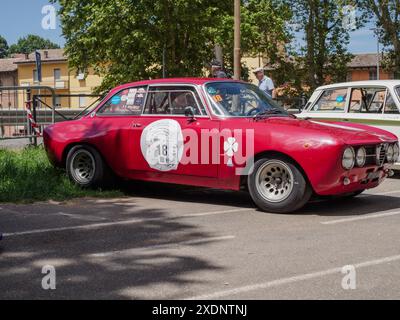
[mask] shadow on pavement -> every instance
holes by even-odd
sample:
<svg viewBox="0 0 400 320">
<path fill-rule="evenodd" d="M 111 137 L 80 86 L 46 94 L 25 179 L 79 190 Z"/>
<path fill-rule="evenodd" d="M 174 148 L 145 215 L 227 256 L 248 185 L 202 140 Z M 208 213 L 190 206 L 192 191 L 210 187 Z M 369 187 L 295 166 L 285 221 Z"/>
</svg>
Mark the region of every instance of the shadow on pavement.
<svg viewBox="0 0 400 320">
<path fill-rule="evenodd" d="M 148 198 L 153 198 L 185 202 L 190 202 L 206 204 L 226 205 L 244 208 L 256 208 L 250 196 L 247 192 L 226 191 L 220 190 L 173 185 L 169 185 L 156 183 L 139 183 L 129 182 L 124 185 L 123 189 L 124 193 L 130 196 L 136 196 Z M 357 216 L 400 208 L 400 197 L 396 197 L 387 195 L 369 195 L 367 196 L 361 195 L 353 198 L 329 198 L 318 201 L 310 201 L 304 208 L 293 214 L 304 215 L 337 216 Z"/>
<path fill-rule="evenodd" d="M 97 229 L 83 230 L 72 230 L 39 234 L 7 237 L 0 242 L 0 299 L 139 299 L 144 297 L 143 291 L 151 292 L 158 298 L 171 298 L 163 294 L 162 287 L 166 285 L 184 289 L 186 283 L 194 284 L 203 281 L 194 275 L 199 272 L 222 272 L 223 268 L 197 256 L 186 252 L 179 243 L 194 240 L 203 240 L 183 245 L 206 248 L 218 240 L 212 239 L 218 235 L 202 230 L 197 225 L 168 218 L 163 210 L 148 210 L 136 211 L 135 216 L 148 218 L 136 223 L 106 226 Z M 41 270 L 44 265 L 53 265 L 56 269 L 57 289 L 53 291 L 46 291 L 41 288 L 42 275 Z M 100 212 L 119 212 L 122 216 L 130 207 L 121 203 L 115 204 L 110 202 L 106 204 L 93 204 L 92 210 Z M 175 244 L 163 250 L 151 246 L 164 245 Z"/>
</svg>

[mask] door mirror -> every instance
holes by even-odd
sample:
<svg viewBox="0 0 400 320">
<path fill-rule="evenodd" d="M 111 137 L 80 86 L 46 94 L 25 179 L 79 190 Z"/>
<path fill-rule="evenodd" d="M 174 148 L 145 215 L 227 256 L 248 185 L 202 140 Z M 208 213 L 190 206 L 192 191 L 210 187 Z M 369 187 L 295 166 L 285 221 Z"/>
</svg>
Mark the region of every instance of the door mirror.
<svg viewBox="0 0 400 320">
<path fill-rule="evenodd" d="M 191 120 L 196 120 L 195 117 L 195 111 L 193 107 L 191 106 L 189 106 L 185 108 L 185 116 L 189 118 L 191 118 Z"/>
</svg>

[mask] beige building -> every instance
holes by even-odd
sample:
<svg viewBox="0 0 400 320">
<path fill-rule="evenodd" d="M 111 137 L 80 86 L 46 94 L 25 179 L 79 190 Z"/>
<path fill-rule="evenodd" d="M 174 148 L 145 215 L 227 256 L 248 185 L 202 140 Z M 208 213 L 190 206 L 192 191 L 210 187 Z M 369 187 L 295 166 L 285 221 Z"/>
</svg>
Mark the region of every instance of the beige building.
<svg viewBox="0 0 400 320">
<path fill-rule="evenodd" d="M 352 60 L 348 65 L 349 71 L 348 70 L 347 81 L 352 81 L 377 80 L 378 73 L 377 68 L 378 57 L 376 53 L 367 53 L 365 54 L 356 54 Z M 394 72 L 385 70 L 382 68 L 380 68 L 379 73 L 379 79 L 382 80 L 394 79 Z M 382 67 L 382 54 L 379 57 L 379 63 Z"/>
<path fill-rule="evenodd" d="M 94 89 L 101 84 L 102 78 L 94 74 L 94 72 L 91 68 L 87 74 L 81 73 L 76 70 L 70 70 L 68 63 L 68 59 L 65 55 L 63 49 L 51 49 L 47 50 L 40 50 L 42 61 L 42 80 L 39 84 L 34 53 L 27 55 L 15 62 L 17 66 L 18 82 L 18 86 L 31 86 L 36 85 L 47 86 L 53 88 L 57 94 L 56 101 L 56 107 L 63 108 L 71 108 L 76 109 L 83 108 L 91 104 L 97 97 L 86 96 L 92 94 Z M 33 92 L 34 95 L 49 95 L 51 92 L 39 92 Z M 47 104 L 51 105 L 51 99 L 48 97 L 43 97 L 43 101 Z M 23 93 L 19 93 L 19 102 L 24 101 Z"/>
<path fill-rule="evenodd" d="M 20 60 L 19 58 L 11 58 L 7 59 L 0 59 L 0 87 L 13 86 L 18 86 L 18 74 L 16 62 Z M 18 95 L 16 91 L 0 90 L 0 109 L 13 108 L 18 104 Z"/>
</svg>

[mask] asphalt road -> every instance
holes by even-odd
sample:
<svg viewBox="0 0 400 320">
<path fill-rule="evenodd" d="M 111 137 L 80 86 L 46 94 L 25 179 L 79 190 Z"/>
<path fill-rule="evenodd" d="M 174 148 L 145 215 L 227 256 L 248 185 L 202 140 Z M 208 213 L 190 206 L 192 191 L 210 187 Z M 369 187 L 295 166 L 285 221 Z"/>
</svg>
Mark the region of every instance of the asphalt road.
<svg viewBox="0 0 400 320">
<path fill-rule="evenodd" d="M 0 204 L 0 231 L 6 234 L 0 244 L 0 299 L 245 299 L 400 299 L 400 179 L 390 179 L 378 188 L 354 199 L 338 199 L 312 203 L 295 215 L 270 214 L 256 211 L 247 194 L 152 184 L 139 183 L 130 187 L 130 196 L 122 199 L 86 199 L 63 203 L 49 203 L 30 205 L 18 205 Z M 56 290 L 42 289 L 42 268 L 47 265 L 54 266 L 56 273 Z M 345 290 L 341 283 L 345 275 L 341 269 L 347 265 L 353 266 L 356 277 L 352 279 L 355 289 Z"/>
</svg>

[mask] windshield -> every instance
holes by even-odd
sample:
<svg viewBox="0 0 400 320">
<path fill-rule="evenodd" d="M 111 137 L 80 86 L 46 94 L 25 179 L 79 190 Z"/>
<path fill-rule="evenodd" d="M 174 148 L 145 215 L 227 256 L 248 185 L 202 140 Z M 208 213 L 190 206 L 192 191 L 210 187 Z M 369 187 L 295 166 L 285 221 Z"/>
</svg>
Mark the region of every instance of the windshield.
<svg viewBox="0 0 400 320">
<path fill-rule="evenodd" d="M 261 91 L 257 86 L 251 84 L 236 82 L 214 82 L 206 85 L 206 90 L 212 102 L 212 108 L 215 114 L 228 117 L 253 117 L 261 114 L 275 116 L 289 115 L 283 109 L 266 94 Z"/>
</svg>

